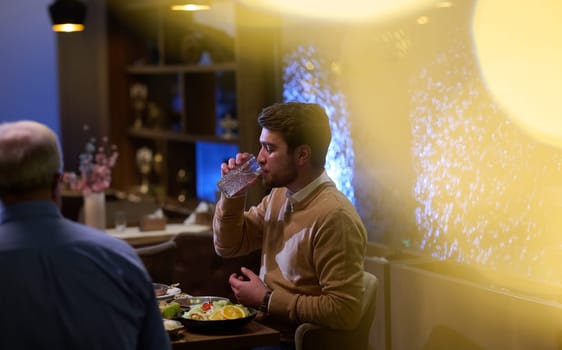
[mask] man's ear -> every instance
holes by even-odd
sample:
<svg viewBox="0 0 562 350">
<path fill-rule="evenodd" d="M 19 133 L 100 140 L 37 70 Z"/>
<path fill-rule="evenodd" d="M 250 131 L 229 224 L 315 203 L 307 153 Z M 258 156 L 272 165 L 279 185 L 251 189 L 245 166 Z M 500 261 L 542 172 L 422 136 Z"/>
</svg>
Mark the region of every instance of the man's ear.
<svg viewBox="0 0 562 350">
<path fill-rule="evenodd" d="M 309 145 L 300 145 L 302 146 L 298 146 L 295 150 L 295 158 L 299 161 L 297 162 L 303 163 L 309 161 L 311 157 L 311 150 Z"/>
</svg>

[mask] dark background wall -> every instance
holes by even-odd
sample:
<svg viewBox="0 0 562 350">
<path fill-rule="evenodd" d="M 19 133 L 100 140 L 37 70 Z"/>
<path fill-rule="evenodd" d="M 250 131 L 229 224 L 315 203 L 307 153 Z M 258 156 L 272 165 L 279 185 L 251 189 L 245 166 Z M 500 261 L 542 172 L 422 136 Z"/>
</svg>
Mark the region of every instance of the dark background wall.
<svg viewBox="0 0 562 350">
<path fill-rule="evenodd" d="M 58 100 L 58 89 L 56 57 L 56 36 L 50 29 L 50 21 L 47 10 L 50 0 L 20 0 L 16 1 L 5 1 L 0 4 L 0 87 L 0 121 L 14 120 L 23 118 L 36 120 L 45 123 L 59 133 Z"/>
</svg>

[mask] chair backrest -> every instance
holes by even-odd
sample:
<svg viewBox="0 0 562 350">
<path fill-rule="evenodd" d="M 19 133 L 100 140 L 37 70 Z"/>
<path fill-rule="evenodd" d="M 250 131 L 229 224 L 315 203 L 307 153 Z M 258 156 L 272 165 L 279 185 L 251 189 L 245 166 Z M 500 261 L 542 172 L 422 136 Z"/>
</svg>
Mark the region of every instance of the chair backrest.
<svg viewBox="0 0 562 350">
<path fill-rule="evenodd" d="M 328 350 L 334 349 L 359 350 L 365 350 L 369 349 L 369 333 L 375 316 L 376 306 L 376 297 L 378 282 L 377 277 L 370 273 L 365 271 L 363 277 L 364 293 L 361 310 L 361 315 L 359 325 L 354 330 L 333 330 L 309 323 L 300 324 L 295 333 L 295 344 L 297 350 L 313 350 L 317 349 Z"/>
<path fill-rule="evenodd" d="M 193 233 L 185 232 L 177 235 L 174 239 L 178 247 L 178 253 L 175 270 L 175 282 L 180 283 L 180 288 L 186 293 L 198 296 L 213 295 L 225 297 L 235 300 L 229 283 L 227 278 L 234 272 L 239 273 L 242 266 L 246 267 L 257 273 L 259 272 L 260 260 L 261 255 L 259 251 L 254 252 L 246 256 L 230 258 L 222 258 L 215 253 L 212 233 Z"/>
<path fill-rule="evenodd" d="M 154 245 L 137 248 L 135 250 L 141 259 L 153 281 L 153 282 L 167 284 L 176 283 L 173 279 L 174 272 L 177 253 L 177 246 L 174 240 L 170 240 Z"/>
<path fill-rule="evenodd" d="M 364 271 L 364 279 L 363 277 L 365 291 L 362 306 L 361 315 L 362 313 L 361 319 L 359 325 L 357 329 L 357 334 L 361 340 L 364 340 L 364 349 L 368 349 L 369 333 L 375 317 L 376 309 L 376 298 L 378 283 L 376 276 L 368 272 Z"/>
</svg>

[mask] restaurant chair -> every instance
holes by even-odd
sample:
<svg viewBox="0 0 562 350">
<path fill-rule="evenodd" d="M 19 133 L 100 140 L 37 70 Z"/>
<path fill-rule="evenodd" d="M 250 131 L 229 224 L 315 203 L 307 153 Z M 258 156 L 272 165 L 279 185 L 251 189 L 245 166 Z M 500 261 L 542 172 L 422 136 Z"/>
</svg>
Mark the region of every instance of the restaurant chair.
<svg viewBox="0 0 562 350">
<path fill-rule="evenodd" d="M 230 274 L 235 273 L 239 273 L 242 266 L 252 269 L 255 273 L 259 273 L 260 259 L 260 250 L 245 256 L 230 258 L 222 258 L 216 254 L 213 243 L 213 236 L 211 232 L 205 233 L 195 233 L 185 232 L 177 235 L 174 239 L 178 247 L 178 255 L 175 268 L 176 283 L 180 283 L 180 288 L 186 293 L 197 296 L 220 296 L 235 300 L 232 290 L 228 281 Z"/>
<path fill-rule="evenodd" d="M 378 282 L 376 277 L 372 274 L 365 271 L 363 279 L 364 285 L 364 297 L 362 303 L 360 320 L 357 328 L 350 330 L 336 330 L 330 329 L 311 323 L 304 323 L 298 326 L 295 333 L 295 340 L 296 350 L 314 350 L 318 349 L 327 350 L 339 350 L 343 349 L 348 350 L 365 350 L 369 349 L 369 333 L 374 320 L 376 305 L 376 297 Z"/>
<path fill-rule="evenodd" d="M 177 251 L 177 246 L 174 240 L 169 240 L 158 244 L 137 248 L 135 249 L 146 268 L 153 282 L 165 284 L 171 284 L 177 282 L 173 280 Z"/>
</svg>

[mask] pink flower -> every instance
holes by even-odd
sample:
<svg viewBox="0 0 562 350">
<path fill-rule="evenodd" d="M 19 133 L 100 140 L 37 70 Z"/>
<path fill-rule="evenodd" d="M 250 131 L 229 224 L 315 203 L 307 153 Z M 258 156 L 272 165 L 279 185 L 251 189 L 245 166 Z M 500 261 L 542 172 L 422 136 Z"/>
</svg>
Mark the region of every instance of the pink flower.
<svg viewBox="0 0 562 350">
<path fill-rule="evenodd" d="M 65 172 L 63 175 L 63 182 L 69 184 L 71 189 L 80 191 L 85 195 L 95 192 L 101 192 L 108 188 L 111 184 L 111 172 L 116 163 L 118 156 L 117 148 L 113 145 L 108 152 L 108 148 L 101 146 L 96 149 L 95 144 L 95 139 L 92 139 L 86 143 L 85 150 L 79 157 L 80 161 L 79 170 L 79 176 L 73 172 Z M 104 139 L 104 144 L 108 142 Z"/>
</svg>

